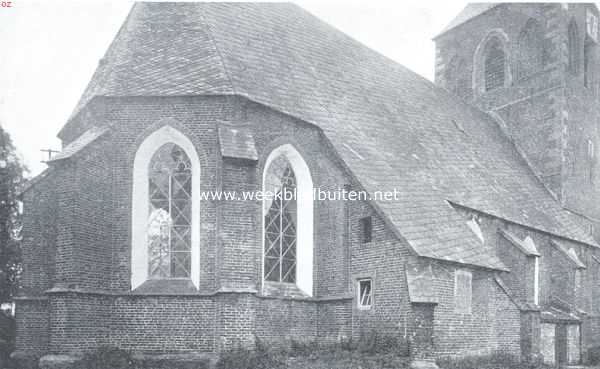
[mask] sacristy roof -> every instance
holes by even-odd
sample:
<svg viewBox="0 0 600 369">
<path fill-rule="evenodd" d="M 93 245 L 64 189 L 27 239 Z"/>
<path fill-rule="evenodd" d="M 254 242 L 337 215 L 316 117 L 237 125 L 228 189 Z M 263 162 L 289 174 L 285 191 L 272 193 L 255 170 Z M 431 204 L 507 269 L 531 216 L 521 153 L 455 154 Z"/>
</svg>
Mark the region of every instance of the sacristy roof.
<svg viewBox="0 0 600 369">
<path fill-rule="evenodd" d="M 534 176 L 492 119 L 424 78 L 361 44 L 295 5 L 287 3 L 156 3 L 136 3 L 109 49 L 75 110 L 74 117 L 94 96 L 125 96 L 238 95 L 318 126 L 350 171 L 368 192 L 397 189 L 401 195 L 397 200 L 372 202 L 390 225 L 421 256 L 497 269 L 505 268 L 491 250 L 482 245 L 450 202 L 562 237 L 595 245 L 578 218 L 561 207 Z"/>
</svg>

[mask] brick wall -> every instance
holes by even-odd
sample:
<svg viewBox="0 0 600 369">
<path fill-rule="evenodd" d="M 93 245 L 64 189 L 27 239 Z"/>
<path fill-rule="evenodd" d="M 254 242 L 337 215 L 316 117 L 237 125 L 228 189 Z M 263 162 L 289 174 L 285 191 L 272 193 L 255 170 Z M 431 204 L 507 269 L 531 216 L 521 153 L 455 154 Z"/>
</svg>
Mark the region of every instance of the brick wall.
<svg viewBox="0 0 600 369">
<path fill-rule="evenodd" d="M 435 309 L 435 350 L 440 355 L 454 355 L 458 354 L 469 355 L 488 352 L 501 348 L 520 354 L 520 312 L 499 287 L 496 283 L 491 273 L 475 269 L 471 270 L 473 276 L 472 283 L 473 292 L 472 299 L 472 310 L 471 314 L 460 313 L 455 310 L 454 289 L 454 268 L 448 265 L 437 265 L 435 270 L 436 280 L 436 286 L 440 300 Z"/>
<path fill-rule="evenodd" d="M 17 301 L 16 306 L 16 349 L 20 351 L 26 351 L 28 354 L 38 358 L 47 353 L 49 348 L 49 308 L 47 299 L 40 299 L 38 300 L 25 300 Z"/>
<path fill-rule="evenodd" d="M 56 263 L 49 256 L 46 263 L 34 258 L 35 246 L 31 242 L 31 268 L 25 270 L 25 279 L 34 283 L 34 274 L 41 264 L 47 269 L 58 268 L 56 281 L 37 287 L 37 295 L 47 288 L 56 287 L 50 295 L 48 311 L 50 338 L 45 342 L 51 352 L 81 352 L 106 344 L 152 353 L 201 351 L 216 352 L 240 345 L 252 346 L 256 337 L 269 342 L 307 341 L 315 339 L 329 343 L 374 332 L 408 340 L 414 332 L 414 311 L 409 300 L 404 269 L 411 253 L 407 244 L 392 233 L 381 216 L 367 202 L 319 201 L 314 202 L 314 301 L 295 298 L 288 288 L 270 288 L 276 296 L 260 296 L 262 277 L 262 208 L 258 201 L 203 201 L 201 205 L 200 270 L 199 292 L 191 295 L 174 295 L 166 291 L 130 295 L 132 166 L 137 148 L 148 135 L 167 123 L 184 133 L 194 144 L 201 161 L 201 190 L 260 190 L 265 160 L 272 149 L 289 142 L 298 149 L 309 167 L 314 185 L 322 190 L 361 189 L 336 158 L 328 142 L 317 129 L 305 123 L 241 98 L 229 97 L 175 98 L 96 98 L 89 107 L 94 125 L 111 125 L 111 131 L 88 147 L 73 160 L 55 165 L 56 182 L 52 185 L 62 193 L 53 197 L 57 204 L 47 208 L 59 215 L 55 219 L 62 227 L 56 234 Z M 518 335 L 518 319 L 506 297 L 498 292 L 491 271 L 474 270 L 474 314 L 470 317 L 458 316 L 454 311 L 453 293 L 454 279 L 444 275 L 448 270 L 451 276 L 455 266 L 436 264 L 442 277 L 437 280 L 441 303 L 435 308 L 434 341 L 438 353 L 465 352 L 480 347 L 491 348 L 513 344 L 511 332 Z M 259 158 L 258 162 L 220 157 L 217 129 L 219 124 L 252 132 Z M 359 311 L 356 302 L 356 280 L 365 277 L 373 278 L 373 308 Z M 371 242 L 363 243 L 360 218 L 372 216 L 373 233 Z M 23 302 L 21 321 L 33 319 L 24 312 L 30 304 Z M 32 338 L 23 332 L 21 349 Z M 43 226 L 31 226 L 32 234 L 36 233 Z M 64 138 L 76 135 L 67 129 Z M 495 305 L 502 306 L 504 310 L 495 312 Z"/>
<path fill-rule="evenodd" d="M 109 333 L 108 324 L 110 301 L 100 296 L 69 293 L 53 293 L 49 299 L 49 353 L 79 353 L 91 350 L 108 344 Z"/>
<path fill-rule="evenodd" d="M 213 297 L 191 296 L 122 296 L 114 298 L 114 302 L 110 306 L 110 317 L 109 321 L 111 345 L 130 350 L 141 351 L 149 353 L 190 352 L 213 352 L 216 346 L 215 337 L 215 330 L 217 326 L 217 307 Z"/>
</svg>

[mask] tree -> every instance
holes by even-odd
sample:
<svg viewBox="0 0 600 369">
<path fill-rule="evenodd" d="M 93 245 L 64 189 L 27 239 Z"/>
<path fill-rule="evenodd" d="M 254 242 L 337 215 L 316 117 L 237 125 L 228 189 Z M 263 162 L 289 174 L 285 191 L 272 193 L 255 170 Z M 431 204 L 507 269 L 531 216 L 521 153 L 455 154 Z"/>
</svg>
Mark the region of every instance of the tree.
<svg viewBox="0 0 600 369">
<path fill-rule="evenodd" d="M 21 268 L 20 259 L 20 245 L 21 217 L 17 195 L 18 189 L 24 182 L 24 175 L 27 171 L 17 155 L 16 150 L 8 133 L 0 126 L 0 302 L 10 302 L 17 291 L 17 286 Z"/>
</svg>

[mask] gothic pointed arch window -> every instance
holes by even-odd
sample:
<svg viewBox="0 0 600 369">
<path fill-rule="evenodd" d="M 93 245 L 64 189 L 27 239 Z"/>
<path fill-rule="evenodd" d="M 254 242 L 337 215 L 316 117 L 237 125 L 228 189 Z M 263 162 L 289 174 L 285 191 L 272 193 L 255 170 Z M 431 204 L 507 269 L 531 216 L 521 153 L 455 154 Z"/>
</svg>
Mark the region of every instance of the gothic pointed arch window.
<svg viewBox="0 0 600 369">
<path fill-rule="evenodd" d="M 518 78 L 522 78 L 530 75 L 540 70 L 543 64 L 542 56 L 543 47 L 542 30 L 538 21 L 532 18 L 528 20 L 519 35 L 518 42 L 517 68 Z"/>
<path fill-rule="evenodd" d="M 149 277 L 155 279 L 178 278 L 189 278 L 191 274 L 191 192 L 192 171 L 190 159 L 182 148 L 173 143 L 166 143 L 157 150 L 150 161 L 148 171 L 149 193 L 149 214 L 147 224 L 147 229 L 149 261 Z"/>
<path fill-rule="evenodd" d="M 576 22 L 573 20 L 569 23 L 568 30 L 568 67 L 569 71 L 573 74 L 577 74 L 579 72 L 580 64 L 580 49 L 579 34 Z"/>
<path fill-rule="evenodd" d="M 313 206 L 312 181 L 308 167 L 300 155 L 292 145 L 286 144 L 274 150 L 266 160 L 263 176 L 263 191 L 265 195 L 263 201 L 263 280 L 265 284 L 272 283 L 283 283 L 294 284 L 307 295 L 312 296 L 313 244 Z"/>
<path fill-rule="evenodd" d="M 505 52 L 502 43 L 496 38 L 492 38 L 487 45 L 484 60 L 484 70 L 485 90 L 488 91 L 504 86 L 505 82 L 506 74 L 505 66 L 506 60 Z"/>
<path fill-rule="evenodd" d="M 268 281 L 296 283 L 296 270 L 297 256 L 296 252 L 297 240 L 297 203 L 295 195 L 297 185 L 294 170 L 286 157 L 282 155 L 273 161 L 268 169 L 265 181 L 265 189 L 274 194 L 274 198 L 264 203 L 265 240 L 264 255 L 264 278 Z"/>
<path fill-rule="evenodd" d="M 193 144 L 185 135 L 169 126 L 165 126 L 148 136 L 138 148 L 134 161 L 132 203 L 132 246 L 131 285 L 133 290 L 148 280 L 177 279 L 191 281 L 196 288 L 199 284 L 199 227 L 200 207 L 199 203 L 200 163 Z"/>
</svg>

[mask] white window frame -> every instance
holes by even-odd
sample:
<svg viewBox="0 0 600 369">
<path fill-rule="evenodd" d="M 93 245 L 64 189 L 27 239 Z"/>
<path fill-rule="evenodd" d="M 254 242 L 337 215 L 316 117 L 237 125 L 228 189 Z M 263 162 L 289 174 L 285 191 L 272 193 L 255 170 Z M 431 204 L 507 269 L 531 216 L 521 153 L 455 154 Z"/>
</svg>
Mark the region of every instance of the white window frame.
<svg viewBox="0 0 600 369">
<path fill-rule="evenodd" d="M 314 240 L 313 227 L 314 218 L 313 213 L 313 183 L 309 168 L 299 152 L 290 144 L 285 144 L 276 148 L 270 153 L 265 162 L 262 175 L 262 185 L 263 193 L 266 193 L 266 179 L 267 171 L 272 161 L 282 155 L 284 155 L 290 164 L 296 177 L 297 195 L 297 218 L 296 265 L 296 286 L 308 296 L 313 296 L 313 244 Z M 261 225 L 262 232 L 261 251 L 261 274 L 262 286 L 271 282 L 265 281 L 264 274 L 265 226 L 264 222 L 266 213 L 265 207 L 261 205 L 262 210 Z"/>
<path fill-rule="evenodd" d="M 473 284 L 472 272 L 467 270 L 461 269 L 457 269 L 455 272 L 454 294 L 454 298 L 455 312 L 462 314 L 472 314 Z M 460 276 L 467 277 L 469 282 L 468 295 L 464 297 L 464 300 L 468 303 L 466 311 L 459 308 L 459 298 L 462 298 L 458 295 L 459 289 L 458 282 Z"/>
<path fill-rule="evenodd" d="M 190 279 L 195 287 L 199 288 L 200 276 L 200 161 L 196 150 L 191 140 L 182 133 L 171 126 L 167 125 L 150 134 L 140 145 L 136 152 L 133 166 L 132 217 L 132 235 L 131 270 L 131 290 L 135 289 L 149 279 L 147 226 L 149 207 L 148 186 L 149 188 L 148 171 L 149 163 L 157 150 L 167 143 L 173 143 L 179 146 L 189 158 L 192 166 L 192 198 L 191 243 L 191 268 Z"/>
<path fill-rule="evenodd" d="M 374 288 L 373 279 L 369 277 L 370 278 L 361 278 L 357 279 L 356 288 L 357 309 L 361 310 L 369 310 L 373 307 L 374 301 Z M 370 304 L 362 304 L 363 297 L 361 293 L 361 283 L 363 283 L 367 281 L 370 285 Z"/>
</svg>

